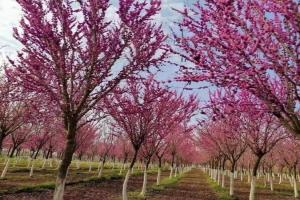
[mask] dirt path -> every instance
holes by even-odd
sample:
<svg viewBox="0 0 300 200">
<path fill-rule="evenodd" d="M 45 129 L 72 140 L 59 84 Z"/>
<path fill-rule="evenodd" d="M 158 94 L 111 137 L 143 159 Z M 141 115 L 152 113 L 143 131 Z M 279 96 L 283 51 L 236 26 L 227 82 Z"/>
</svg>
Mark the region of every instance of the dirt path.
<svg viewBox="0 0 300 200">
<path fill-rule="evenodd" d="M 207 179 L 203 173 L 200 169 L 193 169 L 192 171 L 185 174 L 183 178 L 180 180 L 176 186 L 168 188 L 164 190 L 151 195 L 150 196 L 147 200 L 216 200 L 218 199 L 216 195 L 212 189 L 208 186 Z"/>
<path fill-rule="evenodd" d="M 70 185 L 66 187 L 64 198 L 66 200 L 111 200 L 118 199 L 121 194 L 123 179 L 111 180 L 103 181 L 96 183 L 89 183 L 73 185 Z M 0 197 L 0 200 L 51 200 L 52 198 L 53 191 L 43 191 L 45 192 L 21 193 L 17 194 L 7 195 Z M 128 191 L 136 191 L 142 187 L 143 176 L 134 176 L 130 177 L 128 185 Z M 149 185 L 153 184 L 156 180 L 156 174 L 152 174 L 148 176 L 148 183 Z M 167 171 L 161 174 L 163 178 L 169 174 Z"/>
</svg>

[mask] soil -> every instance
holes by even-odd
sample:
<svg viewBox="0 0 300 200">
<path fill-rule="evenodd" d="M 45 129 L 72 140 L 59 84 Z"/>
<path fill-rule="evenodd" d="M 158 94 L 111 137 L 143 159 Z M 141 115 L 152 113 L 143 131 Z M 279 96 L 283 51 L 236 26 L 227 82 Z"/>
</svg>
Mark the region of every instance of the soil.
<svg viewBox="0 0 300 200">
<path fill-rule="evenodd" d="M 202 200 L 217 200 L 218 198 L 214 191 L 212 190 L 207 182 L 207 178 L 206 177 L 200 169 L 194 169 L 183 176 L 180 180 L 174 187 L 166 188 L 165 190 L 155 193 L 151 194 L 149 198 L 146 199 L 149 200 Z"/>
<path fill-rule="evenodd" d="M 123 181 L 123 179 L 116 180 L 107 180 L 96 183 L 90 183 L 70 185 L 66 186 L 64 198 L 66 200 L 111 200 L 120 199 Z M 53 195 L 53 190 L 48 191 L 27 193 L 20 193 L 16 194 L 4 195 L 0 198 L 0 200 L 51 200 Z M 142 187 L 143 177 L 141 176 L 133 176 L 129 178 L 128 189 L 129 192 L 138 190 Z M 148 177 L 148 184 L 150 185 L 156 182 L 156 174 L 149 174 Z M 162 178 L 168 176 L 169 172 L 162 173 Z"/>
<path fill-rule="evenodd" d="M 214 190 L 208 184 L 207 176 L 199 169 L 194 169 L 187 173 L 181 178 L 177 184 L 160 191 L 152 192 L 147 196 L 147 200 L 219 200 Z M 99 182 L 93 182 L 70 185 L 66 186 L 65 196 L 64 200 L 117 200 L 121 199 L 121 192 L 123 181 L 123 179 L 119 179 L 115 180 L 106 180 Z M 258 182 L 256 200 L 290 200 L 294 199 L 293 194 L 293 190 L 287 181 L 287 180 L 279 186 L 278 180 L 274 181 L 274 192 L 270 191 L 269 184 L 265 189 L 263 186 L 263 181 L 261 178 Z M 41 192 L 21 193 L 12 194 L 0 196 L 0 200 L 51 200 L 53 192 L 52 190 L 46 190 Z M 245 176 L 243 182 L 236 178 L 235 183 L 235 195 L 237 200 L 248 200 L 250 186 L 247 182 L 247 177 Z M 135 192 L 140 191 L 142 185 L 143 177 L 141 176 L 134 176 L 130 177 L 128 185 L 128 192 Z M 156 174 L 148 174 L 148 186 L 155 184 L 156 178 Z M 86 174 L 77 172 L 73 174 L 73 179 L 84 178 Z M 162 178 L 166 177 L 170 174 L 167 172 L 162 172 Z M 228 189 L 229 180 L 226 176 L 226 189 Z M 13 184 L 20 184 L 22 181 L 16 182 Z"/>
</svg>

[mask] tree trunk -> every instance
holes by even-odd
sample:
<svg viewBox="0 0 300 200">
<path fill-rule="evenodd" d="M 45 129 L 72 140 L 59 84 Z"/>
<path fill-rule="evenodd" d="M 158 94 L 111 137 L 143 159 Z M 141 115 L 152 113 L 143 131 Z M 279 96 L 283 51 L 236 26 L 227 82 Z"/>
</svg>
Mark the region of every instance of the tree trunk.
<svg viewBox="0 0 300 200">
<path fill-rule="evenodd" d="M 92 161 L 90 161 L 89 164 L 89 172 L 92 172 Z"/>
<path fill-rule="evenodd" d="M 235 167 L 236 163 L 234 161 L 230 164 L 232 164 L 230 174 L 230 196 L 233 196 L 234 194 L 234 181 L 235 171 Z"/>
<path fill-rule="evenodd" d="M 175 172 L 174 177 L 177 177 L 178 167 L 176 164 L 175 168 Z"/>
<path fill-rule="evenodd" d="M 17 148 L 16 156 L 18 156 L 16 157 L 20 156 L 21 150 L 20 146 L 19 148 Z"/>
<path fill-rule="evenodd" d="M 30 156 L 32 159 L 34 157 L 35 151 L 33 150 Z"/>
<path fill-rule="evenodd" d="M 105 158 L 104 158 L 101 163 L 101 166 L 98 174 L 98 178 L 101 178 L 102 176 L 103 171 L 105 162 Z"/>
<path fill-rule="evenodd" d="M 145 166 L 144 171 L 143 184 L 142 189 L 140 194 L 141 196 L 145 196 L 146 192 L 147 184 L 147 172 L 148 166 Z"/>
<path fill-rule="evenodd" d="M 0 155 L 2 155 L 3 146 L 3 142 L 6 136 L 5 133 L 1 132 L 0 133 Z"/>
<path fill-rule="evenodd" d="M 222 182 L 221 187 L 224 188 L 225 186 L 225 170 L 222 170 Z"/>
<path fill-rule="evenodd" d="M 71 125 L 69 124 L 67 140 L 67 142 L 64 154 L 58 170 L 58 174 L 57 176 L 56 183 L 53 200 L 63 200 L 64 189 L 65 185 L 67 172 L 72 160 L 73 154 L 75 150 L 75 144 L 76 128 L 76 124 Z"/>
<path fill-rule="evenodd" d="M 123 183 L 122 192 L 122 200 L 128 200 L 127 188 L 128 182 L 130 175 L 131 172 L 136 161 L 138 153 L 138 149 L 135 149 L 135 152 L 129 168 L 127 172 Z"/>
<path fill-rule="evenodd" d="M 127 171 L 123 184 L 122 193 L 122 200 L 128 200 L 127 189 L 128 182 L 130 175 L 131 169 L 130 167 Z"/>
<path fill-rule="evenodd" d="M 295 164 L 294 169 L 293 181 L 294 193 L 294 197 L 297 198 L 299 197 L 297 186 L 297 181 L 296 177 L 297 179 L 296 175 L 297 177 L 296 166 Z"/>
<path fill-rule="evenodd" d="M 234 194 L 234 171 L 231 171 L 230 174 L 230 196 L 233 196 Z"/>
<path fill-rule="evenodd" d="M 10 146 L 7 153 L 7 156 L 9 156 L 11 151 L 12 147 Z"/>
<path fill-rule="evenodd" d="M 162 158 L 159 157 L 159 164 L 158 168 L 157 181 L 156 185 L 160 185 L 161 177 L 161 170 L 162 162 Z"/>
<path fill-rule="evenodd" d="M 29 176 L 32 177 L 33 175 L 34 165 L 34 161 L 33 159 L 32 163 Z"/>
<path fill-rule="evenodd" d="M 281 184 L 282 182 L 282 172 L 280 172 L 279 177 L 279 183 L 277 184 Z"/>
<path fill-rule="evenodd" d="M 263 156 L 264 155 L 259 155 L 257 158 L 257 159 L 253 168 L 251 181 L 251 185 L 249 197 L 249 200 L 255 200 L 256 186 L 257 173 L 261 159 Z"/>
<path fill-rule="evenodd" d="M 48 159 L 44 159 L 43 166 L 42 164 L 42 169 L 45 169 L 46 164 Z"/>
<path fill-rule="evenodd" d="M 128 155 L 129 154 L 125 154 L 125 156 L 123 162 L 123 163 L 120 170 L 119 175 L 121 175 L 123 171 L 123 168 L 125 171 L 125 165 L 127 161 Z"/>
<path fill-rule="evenodd" d="M 173 174 L 173 166 L 171 166 L 169 178 L 172 178 Z"/>
<path fill-rule="evenodd" d="M 10 153 L 9 157 L 11 157 L 12 158 L 17 148 L 18 147 L 13 146 L 13 147 Z"/>
<path fill-rule="evenodd" d="M 35 153 L 34 157 L 32 158 L 36 159 L 38 156 L 40 149 L 41 148 L 37 149 L 37 151 Z"/>
<path fill-rule="evenodd" d="M 175 155 L 176 154 L 172 153 L 172 158 L 171 167 L 170 174 L 169 178 L 172 178 L 174 169 L 174 167 Z"/>
<path fill-rule="evenodd" d="M 255 200 L 256 186 L 256 176 L 252 176 L 251 182 L 251 186 L 250 191 L 249 200 Z"/>
<path fill-rule="evenodd" d="M 272 172 L 271 171 L 270 178 L 270 188 L 272 192 L 274 191 L 274 187 L 273 180 Z"/>
<path fill-rule="evenodd" d="M 48 159 L 50 155 L 50 148 L 49 148 L 46 154 L 45 158 Z"/>
<path fill-rule="evenodd" d="M 10 159 L 9 157 L 2 172 L 1 177 L 2 178 L 4 178 L 5 177 L 9 166 L 10 160 Z"/>
</svg>

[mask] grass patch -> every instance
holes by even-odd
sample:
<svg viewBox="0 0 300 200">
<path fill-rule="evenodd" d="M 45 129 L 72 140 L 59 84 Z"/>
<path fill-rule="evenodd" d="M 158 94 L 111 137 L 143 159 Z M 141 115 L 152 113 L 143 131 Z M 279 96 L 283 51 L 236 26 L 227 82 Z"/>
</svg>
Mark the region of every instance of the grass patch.
<svg viewBox="0 0 300 200">
<path fill-rule="evenodd" d="M 272 192 L 274 195 L 281 196 L 279 195 L 284 196 L 292 196 L 294 195 L 294 191 L 292 187 L 289 185 L 283 184 L 279 185 L 277 184 L 275 185 L 274 183 L 274 191 Z M 257 184 L 256 187 L 257 190 L 270 190 L 270 185 L 268 184 L 266 188 L 265 186 L 261 184 Z"/>
<path fill-rule="evenodd" d="M 33 186 L 28 186 L 20 189 L 16 191 L 15 192 L 15 193 L 19 193 L 24 192 L 28 193 L 40 191 L 49 190 L 54 190 L 55 188 L 55 184 L 53 183 L 47 183 L 49 184 L 44 184 Z"/>
<path fill-rule="evenodd" d="M 170 178 L 166 178 L 161 181 L 160 185 L 154 185 L 151 187 L 151 191 L 155 192 L 164 190 L 165 189 L 169 187 L 172 187 L 176 185 L 182 177 L 182 175 L 179 176 Z"/>
<path fill-rule="evenodd" d="M 178 175 L 180 176 L 169 178 L 169 177 L 162 180 L 160 184 L 161 185 L 156 185 L 156 183 L 148 188 L 148 191 L 145 196 L 140 195 L 140 191 L 130 192 L 128 194 L 129 199 L 136 200 L 145 200 L 150 196 L 155 193 L 165 190 L 167 188 L 174 187 L 179 181 L 183 176 L 184 175 Z"/>
<path fill-rule="evenodd" d="M 217 195 L 220 200 L 238 200 L 238 198 L 236 197 L 231 197 L 229 194 L 228 190 L 224 188 L 223 188 L 216 183 L 207 176 L 206 175 L 207 179 L 207 180 L 212 189 L 216 192 Z"/>
<path fill-rule="evenodd" d="M 146 196 L 144 196 L 140 195 L 140 192 L 136 192 L 138 191 L 134 192 L 129 192 L 128 194 L 128 198 L 134 200 L 146 200 Z"/>
</svg>

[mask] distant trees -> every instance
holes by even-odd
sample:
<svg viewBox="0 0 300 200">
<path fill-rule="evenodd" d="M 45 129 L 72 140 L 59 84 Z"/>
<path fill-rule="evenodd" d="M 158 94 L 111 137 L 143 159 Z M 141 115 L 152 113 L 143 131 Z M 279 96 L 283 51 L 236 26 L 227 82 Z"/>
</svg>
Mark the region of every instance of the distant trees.
<svg viewBox="0 0 300 200">
<path fill-rule="evenodd" d="M 186 100 L 181 96 L 163 87 L 151 76 L 146 79 L 139 81 L 128 81 L 125 87 L 117 93 L 107 99 L 106 102 L 107 111 L 114 120 L 118 129 L 119 134 L 125 133 L 131 144 L 134 151 L 132 159 L 123 184 L 123 199 L 127 200 L 127 185 L 130 174 L 137 159 L 138 154 L 142 151 L 143 158 L 145 163 L 145 171 L 143 189 L 141 193 L 144 194 L 146 189 L 147 173 L 147 169 L 150 161 L 162 141 L 170 134 L 167 130 L 173 130 L 171 129 L 163 129 L 166 127 L 171 127 L 189 120 L 194 114 L 198 107 L 198 104 L 196 98 L 192 96 L 187 100 Z"/>
</svg>

